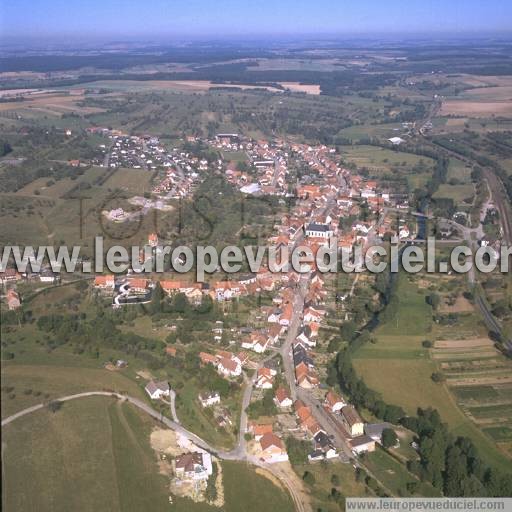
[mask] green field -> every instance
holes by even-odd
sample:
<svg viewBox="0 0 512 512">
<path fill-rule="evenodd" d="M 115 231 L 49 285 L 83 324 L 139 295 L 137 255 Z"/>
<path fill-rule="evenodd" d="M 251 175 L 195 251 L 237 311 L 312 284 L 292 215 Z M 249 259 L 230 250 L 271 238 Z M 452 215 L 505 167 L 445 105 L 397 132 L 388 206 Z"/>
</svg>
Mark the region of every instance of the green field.
<svg viewBox="0 0 512 512">
<path fill-rule="evenodd" d="M 338 462 L 330 462 L 327 464 L 310 464 L 293 467 L 298 475 L 301 479 L 306 471 L 313 474 L 315 481 L 313 485 L 307 485 L 307 490 L 311 494 L 313 509 L 324 510 L 327 512 L 336 512 L 340 510 L 339 505 L 331 500 L 331 495 L 332 489 L 335 488 L 345 497 L 358 497 L 373 496 L 373 493 L 368 489 L 363 481 L 356 481 L 354 468 L 349 464 L 345 464 Z M 339 478 L 340 485 L 333 485 L 332 480 L 333 474 Z"/>
<path fill-rule="evenodd" d="M 440 496 L 437 490 L 427 483 L 422 483 L 410 473 L 409 473 L 405 467 L 382 449 L 379 446 L 376 451 L 366 455 L 364 459 L 364 463 L 380 482 L 396 496 L 411 496 L 411 494 L 406 488 L 407 482 L 416 482 L 418 485 L 417 495 L 424 497 Z"/>
<path fill-rule="evenodd" d="M 411 190 L 422 187 L 427 182 L 431 175 L 431 171 L 433 167 L 433 161 L 431 158 L 419 156 L 414 154 L 370 145 L 355 145 L 351 146 L 341 146 L 341 155 L 343 160 L 348 163 L 355 165 L 359 169 L 364 168 L 368 170 L 370 175 L 378 179 L 394 179 L 398 176 L 406 180 L 408 185 Z"/>
<path fill-rule="evenodd" d="M 155 171 L 136 169 L 119 168 L 115 171 L 116 172 L 105 181 L 104 186 L 111 189 L 119 189 L 134 195 L 143 195 L 151 190 L 150 185 L 151 179 Z"/>
<path fill-rule="evenodd" d="M 454 179 L 462 183 L 467 184 L 471 183 L 471 173 L 472 169 L 463 162 L 455 158 L 450 158 L 449 162 L 447 178 L 448 182 Z"/>
<path fill-rule="evenodd" d="M 464 200 L 469 199 L 470 201 L 474 195 L 474 186 L 471 184 L 454 185 L 446 184 L 441 184 L 436 192 L 433 197 L 436 199 L 444 198 L 453 199 L 455 205 L 465 205 L 471 204 L 471 201 L 468 203 Z"/>
<path fill-rule="evenodd" d="M 27 407 L 64 396 L 87 391 L 114 391 L 127 394 L 136 398 L 145 399 L 145 395 L 141 387 L 132 380 L 124 376 L 122 372 L 113 372 L 105 369 L 73 367 L 64 367 L 40 364 L 36 365 L 4 364 L 2 368 L 2 382 L 3 388 L 14 388 L 10 390 L 2 390 L 2 417 L 6 417 Z"/>
<path fill-rule="evenodd" d="M 431 166 L 433 163 L 432 159 L 426 157 L 422 157 L 414 154 L 382 148 L 377 146 L 363 145 L 356 145 L 354 146 L 341 146 L 341 154 L 344 159 L 354 163 L 359 167 L 366 167 L 372 170 L 379 171 L 390 171 L 394 167 L 400 166 L 405 168 L 414 166 L 422 160 L 426 166 Z"/>
<path fill-rule="evenodd" d="M 165 478 L 158 473 L 157 459 L 149 444 L 149 432 L 153 423 L 128 405 L 122 405 L 111 399 L 93 397 L 64 404 L 61 410 L 55 414 L 43 409 L 19 420 L 3 429 L 3 510 L 17 512 L 33 510 L 50 511 L 80 510 L 85 511 L 113 511 L 168 510 Z"/>
<path fill-rule="evenodd" d="M 203 504 L 196 504 L 186 499 L 176 499 L 171 507 L 168 502 L 167 478 L 159 472 L 157 456 L 149 444 L 149 435 L 156 422 L 131 406 L 109 398 L 92 397 L 65 403 L 56 414 L 44 409 L 17 420 L 3 429 L 2 459 L 3 508 L 6 512 L 79 510 L 92 512 L 141 511 L 212 512 L 219 509 Z M 265 477 L 257 474 L 246 463 L 222 462 L 226 512 L 273 510 L 293 512 L 293 505 L 290 497 Z"/>
</svg>

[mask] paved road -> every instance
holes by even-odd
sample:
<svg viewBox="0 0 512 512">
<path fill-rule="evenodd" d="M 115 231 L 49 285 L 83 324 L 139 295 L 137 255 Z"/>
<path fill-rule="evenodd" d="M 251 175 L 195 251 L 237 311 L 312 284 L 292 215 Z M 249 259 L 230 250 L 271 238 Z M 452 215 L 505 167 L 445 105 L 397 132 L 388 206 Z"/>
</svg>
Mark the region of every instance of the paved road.
<svg viewBox="0 0 512 512">
<path fill-rule="evenodd" d="M 177 415 L 175 406 L 176 394 L 174 390 L 170 390 L 170 401 L 162 400 L 164 402 L 170 406 L 171 416 L 173 420 L 177 423 L 181 423 L 180 422 Z"/>
<path fill-rule="evenodd" d="M 203 440 L 191 432 L 186 429 L 178 423 L 167 418 L 160 412 L 151 407 L 142 400 L 132 397 L 113 392 L 95 391 L 91 391 L 67 396 L 57 399 L 60 403 L 76 399 L 94 396 L 101 396 L 114 397 L 121 400 L 127 401 L 145 412 L 157 420 L 160 421 L 170 428 L 181 434 L 199 447 L 216 454 L 218 452 L 210 446 Z M 9 424 L 15 420 L 45 407 L 45 404 L 41 403 L 23 410 L 2 420 L 2 427 Z"/>
<path fill-rule="evenodd" d="M 302 317 L 304 306 L 304 298 L 307 292 L 309 281 L 309 276 L 302 275 L 298 284 L 293 302 L 293 312 L 292 316 L 285 340 L 279 351 L 282 357 L 285 376 L 290 388 L 291 397 L 294 402 L 297 398 L 297 391 L 295 381 L 295 370 L 293 362 L 292 349 L 292 345 L 299 332 L 302 322 Z"/>
<path fill-rule="evenodd" d="M 309 507 L 305 505 L 292 484 L 280 470 L 253 457 L 248 458 L 245 453 L 245 444 L 243 454 L 240 454 L 238 449 L 229 452 L 219 451 L 214 448 L 201 438 L 186 429 L 178 423 L 163 416 L 161 412 L 157 411 L 141 400 L 130 396 L 113 392 L 95 391 L 91 391 L 58 398 L 58 402 L 64 402 L 76 399 L 97 396 L 114 397 L 128 402 L 140 409 L 176 432 L 182 435 L 197 446 L 211 453 L 221 459 L 228 460 L 241 460 L 250 462 L 271 472 L 274 476 L 280 480 L 287 489 L 294 502 L 295 508 L 298 512 L 311 512 Z M 1 425 L 3 427 L 22 417 L 44 408 L 46 404 L 42 403 L 29 407 L 2 420 Z M 252 385 L 247 387 L 252 391 Z"/>
</svg>

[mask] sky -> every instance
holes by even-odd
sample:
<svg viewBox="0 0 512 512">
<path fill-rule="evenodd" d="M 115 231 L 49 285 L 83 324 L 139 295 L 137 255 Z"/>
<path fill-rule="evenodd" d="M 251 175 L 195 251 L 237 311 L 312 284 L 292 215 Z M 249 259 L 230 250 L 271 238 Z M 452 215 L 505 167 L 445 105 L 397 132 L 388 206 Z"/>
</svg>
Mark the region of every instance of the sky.
<svg viewBox="0 0 512 512">
<path fill-rule="evenodd" d="M 439 33 L 449 35 L 468 33 L 512 33 L 512 1 L 508 0 L 243 0 L 0 0 L 0 30 L 4 38 L 120 38 L 162 38 L 167 39 L 222 38 L 226 39 L 243 36 L 285 36 L 305 34 L 334 34 L 340 36 L 358 34 L 389 34 Z"/>
</svg>

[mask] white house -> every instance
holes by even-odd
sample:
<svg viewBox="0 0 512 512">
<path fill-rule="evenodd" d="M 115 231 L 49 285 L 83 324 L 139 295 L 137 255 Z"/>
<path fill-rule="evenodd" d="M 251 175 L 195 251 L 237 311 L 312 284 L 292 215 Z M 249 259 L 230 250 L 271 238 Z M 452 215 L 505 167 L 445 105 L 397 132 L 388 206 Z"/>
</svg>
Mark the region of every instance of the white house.
<svg viewBox="0 0 512 512">
<path fill-rule="evenodd" d="M 186 453 L 176 458 L 175 467 L 176 476 L 182 479 L 203 480 L 207 480 L 213 471 L 211 457 L 209 453 L 205 452 L 196 452 L 192 453 Z"/>
<path fill-rule="evenodd" d="M 321 322 L 323 315 L 325 312 L 322 310 L 318 310 L 311 307 L 309 307 L 304 310 L 304 321 L 305 323 L 314 322 Z"/>
<path fill-rule="evenodd" d="M 302 331 L 297 337 L 295 341 L 300 344 L 306 348 L 312 348 L 316 347 L 316 341 L 307 337 L 304 331 Z"/>
<path fill-rule="evenodd" d="M 276 372 L 268 368 L 264 367 L 258 370 L 257 374 L 257 378 L 255 383 L 255 387 L 261 389 L 272 389 L 273 385 L 274 376 Z"/>
<path fill-rule="evenodd" d="M 156 399 L 160 399 L 164 396 L 170 396 L 170 387 L 168 382 L 164 381 L 156 382 L 152 380 L 146 385 L 145 390 L 147 392 L 151 399 L 155 400 Z"/>
<path fill-rule="evenodd" d="M 329 390 L 325 398 L 325 404 L 331 412 L 335 413 L 339 413 L 343 407 L 345 407 L 347 404 L 344 399 L 340 396 Z"/>
<path fill-rule="evenodd" d="M 241 375 L 242 369 L 241 364 L 237 361 L 224 357 L 220 357 L 217 368 L 219 373 L 227 377 L 236 377 Z"/>
<path fill-rule="evenodd" d="M 401 239 L 408 238 L 410 235 L 410 231 L 408 227 L 406 226 L 401 226 L 399 232 L 399 238 Z"/>
<path fill-rule="evenodd" d="M 204 408 L 220 403 L 220 396 L 218 392 L 208 392 L 210 393 L 199 394 L 199 396 L 198 397 L 200 401 L 203 408 Z"/>
<path fill-rule="evenodd" d="M 281 439 L 272 433 L 266 433 L 260 440 L 261 453 L 261 457 L 264 461 L 268 463 L 283 462 L 288 460 L 288 456 L 284 444 Z"/>
<path fill-rule="evenodd" d="M 288 392 L 285 388 L 281 387 L 276 390 L 274 401 L 278 407 L 283 408 L 291 407 L 293 403 L 293 402 L 290 397 Z"/>
</svg>

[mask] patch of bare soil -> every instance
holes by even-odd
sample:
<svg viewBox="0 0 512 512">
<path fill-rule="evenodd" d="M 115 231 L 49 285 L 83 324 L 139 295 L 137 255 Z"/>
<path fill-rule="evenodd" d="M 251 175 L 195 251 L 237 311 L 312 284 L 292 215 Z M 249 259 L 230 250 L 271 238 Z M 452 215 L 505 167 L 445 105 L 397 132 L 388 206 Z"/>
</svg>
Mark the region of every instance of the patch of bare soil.
<svg viewBox="0 0 512 512">
<path fill-rule="evenodd" d="M 220 508 L 224 506 L 225 502 L 224 494 L 223 477 L 222 466 L 216 459 L 211 462 L 216 465 L 217 469 L 217 476 L 215 484 L 216 484 L 217 498 L 213 502 L 209 502 L 210 505 Z"/>
<path fill-rule="evenodd" d="M 183 449 L 178 446 L 176 434 L 173 430 L 155 428 L 151 433 L 150 438 L 150 442 L 153 449 L 158 452 L 166 454 L 166 455 L 175 456 L 179 455 L 183 453 Z"/>
<path fill-rule="evenodd" d="M 443 101 L 441 111 L 441 115 L 461 115 L 469 117 L 489 117 L 493 115 L 500 116 L 507 116 L 512 115 L 512 102 L 506 101 L 476 101 L 454 100 Z"/>
<path fill-rule="evenodd" d="M 301 84 L 297 82 L 279 82 L 282 86 L 289 90 L 293 92 L 303 92 L 307 94 L 319 95 L 321 91 L 320 85 L 316 84 Z"/>
<path fill-rule="evenodd" d="M 139 370 L 138 372 L 137 370 L 137 375 L 142 378 L 146 380 L 151 380 L 153 379 L 153 375 L 147 370 Z"/>
<path fill-rule="evenodd" d="M 502 375 L 498 376 L 494 376 L 473 378 L 466 378 L 448 379 L 448 383 L 452 386 L 469 386 L 490 385 L 505 384 L 512 383 L 512 375 Z"/>
<path fill-rule="evenodd" d="M 464 348 L 487 347 L 493 347 L 493 342 L 488 338 L 473 338 L 471 339 L 449 340 L 439 340 L 434 342 L 434 348 L 439 349 L 445 348 L 449 349 Z"/>
</svg>

